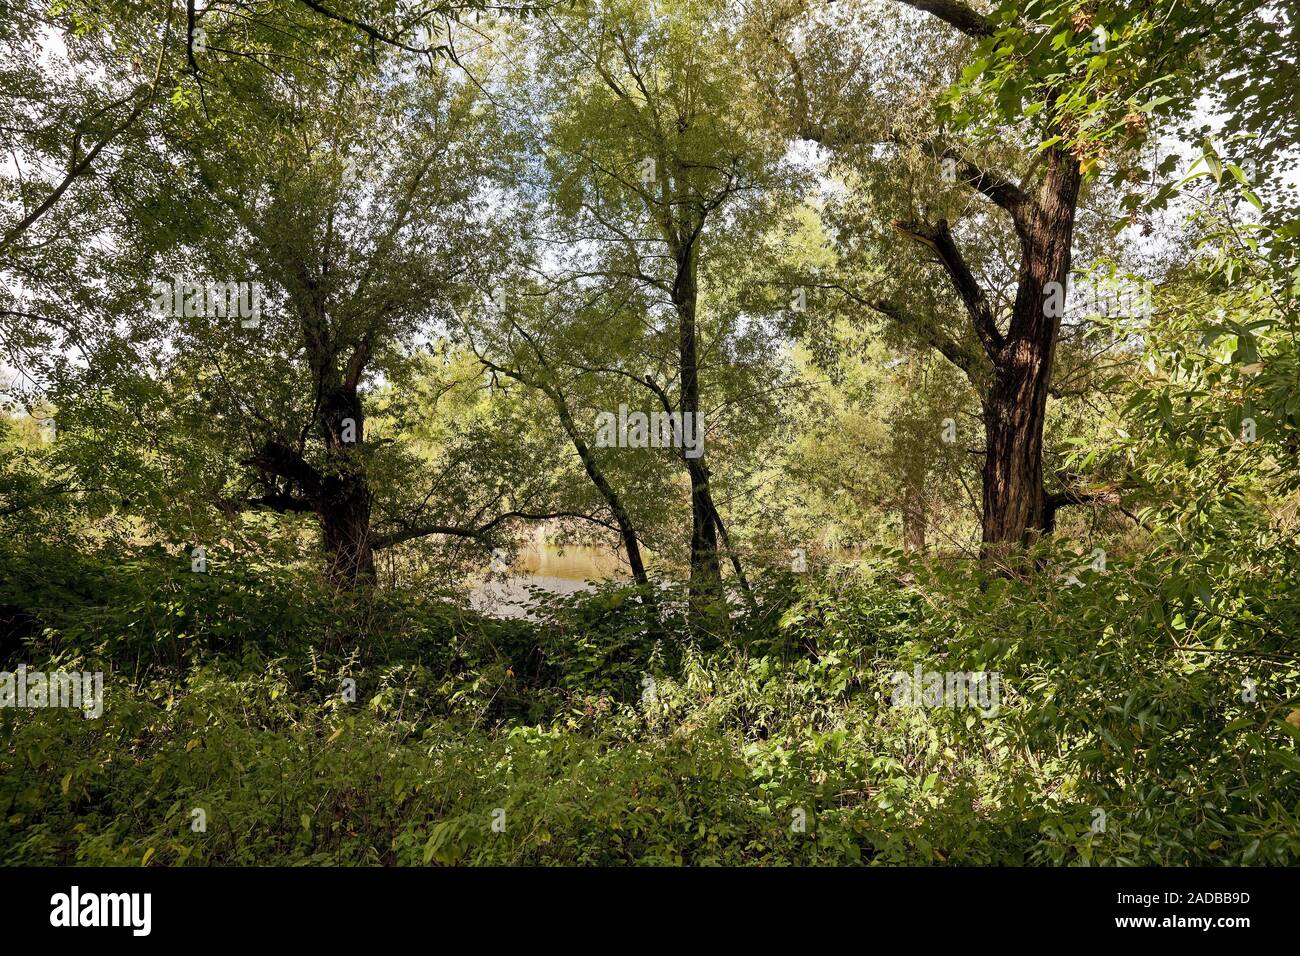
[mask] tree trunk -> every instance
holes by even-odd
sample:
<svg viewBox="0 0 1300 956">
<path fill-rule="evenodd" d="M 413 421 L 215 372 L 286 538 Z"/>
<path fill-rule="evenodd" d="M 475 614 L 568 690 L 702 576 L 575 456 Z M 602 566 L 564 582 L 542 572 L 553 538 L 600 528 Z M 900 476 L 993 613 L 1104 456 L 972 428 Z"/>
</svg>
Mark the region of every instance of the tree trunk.
<svg viewBox="0 0 1300 956">
<path fill-rule="evenodd" d="M 1046 529 L 1042 459 L 1045 412 L 1060 321 L 1059 310 L 1048 308 L 1048 284 L 1056 283 L 1065 288 L 1071 265 L 1071 243 L 1081 176 L 1074 156 L 1054 149 L 1049 155 L 1049 167 L 1039 193 L 1029 209 L 1020 232 L 1022 255 L 1017 293 L 1008 335 L 995 358 L 992 382 L 985 396 L 983 411 L 986 433 L 986 449 L 983 473 L 983 508 L 982 541 L 986 551 L 1009 543 L 1030 544 Z"/>
<path fill-rule="evenodd" d="M 323 493 L 317 511 L 325 549 L 328 556 L 327 577 L 340 588 L 351 589 L 375 579 L 375 568 L 370 529 L 371 494 L 364 476 L 354 474 L 339 478 L 327 477 L 323 484 Z"/>
<path fill-rule="evenodd" d="M 316 507 L 325 549 L 328 555 L 327 576 L 337 587 L 351 589 L 374 580 L 375 568 L 370 525 L 372 494 L 357 450 L 363 439 L 364 422 L 360 398 L 355 389 L 340 385 L 322 398 L 318 418 L 325 444 L 327 457 Z"/>
<path fill-rule="evenodd" d="M 608 506 L 618 526 L 623 545 L 635 584 L 648 586 L 649 580 L 641 554 L 638 536 L 630 516 L 617 493 L 605 477 L 588 446 L 581 436 L 562 394 L 557 389 L 547 388 L 546 392 L 556 409 L 562 424 L 580 458 L 588 475 Z"/>
<path fill-rule="evenodd" d="M 709 472 L 701 443 L 699 457 L 687 458 L 682 450 L 690 478 L 692 522 L 690 559 L 690 596 L 693 603 L 707 603 L 720 598 L 722 593 L 717 530 L 709 487 Z M 700 411 L 696 330 L 697 287 L 695 276 L 695 246 L 688 242 L 679 254 L 677 273 L 672 296 L 679 320 L 679 358 L 681 382 L 680 408 L 684 434 L 688 415 L 703 436 L 703 424 Z"/>
<path fill-rule="evenodd" d="M 1043 376 L 1038 356 L 1028 353 L 1028 367 L 1014 374 L 1003 368 L 996 369 L 994 382 L 984 403 L 986 447 L 983 477 L 982 541 L 986 547 L 1010 542 L 1027 544 L 1043 527 L 1042 441 L 1045 406 L 1034 397 Z"/>
<path fill-rule="evenodd" d="M 692 532 L 691 537 L 691 593 L 719 592 L 721 581 L 717 529 L 713 516 L 708 483 L 709 477 L 707 468 L 699 460 L 688 462 L 688 470 L 691 481 Z"/>
</svg>

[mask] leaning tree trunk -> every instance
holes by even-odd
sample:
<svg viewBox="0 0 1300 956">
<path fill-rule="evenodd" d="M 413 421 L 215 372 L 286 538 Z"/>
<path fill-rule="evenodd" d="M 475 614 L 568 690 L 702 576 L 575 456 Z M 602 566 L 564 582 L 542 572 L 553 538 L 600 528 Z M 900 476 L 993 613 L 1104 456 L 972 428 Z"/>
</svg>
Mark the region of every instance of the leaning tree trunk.
<svg viewBox="0 0 1300 956">
<path fill-rule="evenodd" d="M 1010 543 L 1030 543 L 1046 529 L 1042 455 L 1046 406 L 1061 317 L 1060 310 L 1049 306 L 1049 284 L 1056 283 L 1064 290 L 1071 266 L 1071 243 L 1081 177 L 1076 159 L 1066 152 L 1052 150 L 1046 177 L 1020 228 L 1022 255 L 1018 287 L 1008 334 L 994 358 L 993 378 L 984 399 L 983 412 L 986 434 L 983 492 L 982 541 L 986 550 Z"/>
<path fill-rule="evenodd" d="M 616 522 L 634 581 L 637 585 L 645 586 L 650 583 L 641 552 L 639 539 L 630 515 L 623 504 L 620 497 L 606 478 L 589 447 L 583 439 L 564 398 L 557 388 L 544 389 L 557 411 L 563 427 L 575 448 L 589 477 L 609 508 Z"/>
</svg>

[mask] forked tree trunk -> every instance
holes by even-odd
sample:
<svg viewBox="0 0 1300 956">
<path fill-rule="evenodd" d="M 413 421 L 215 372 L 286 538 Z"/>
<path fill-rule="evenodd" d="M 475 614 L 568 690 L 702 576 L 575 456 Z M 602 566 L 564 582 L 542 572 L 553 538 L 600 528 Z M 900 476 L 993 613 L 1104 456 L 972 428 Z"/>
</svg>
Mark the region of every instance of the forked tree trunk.
<svg viewBox="0 0 1300 956">
<path fill-rule="evenodd" d="M 1036 200 L 1026 210 L 1019 230 L 1022 250 L 1018 288 L 1008 335 L 994 356 L 993 378 L 983 401 L 986 447 L 983 480 L 982 541 L 986 550 L 1013 543 L 1030 543 L 1046 530 L 1042 453 L 1046 406 L 1061 317 L 1048 287 L 1054 282 L 1064 289 L 1071 266 L 1071 243 L 1081 177 L 1076 160 L 1066 152 L 1051 151 L 1048 169 Z"/>
</svg>

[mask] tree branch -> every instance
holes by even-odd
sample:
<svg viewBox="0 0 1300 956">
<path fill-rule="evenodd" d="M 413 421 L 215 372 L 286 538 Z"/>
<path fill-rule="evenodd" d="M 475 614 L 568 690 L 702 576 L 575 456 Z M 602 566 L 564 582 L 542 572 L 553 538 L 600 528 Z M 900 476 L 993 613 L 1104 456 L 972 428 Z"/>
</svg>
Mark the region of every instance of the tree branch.
<svg viewBox="0 0 1300 956">
<path fill-rule="evenodd" d="M 977 335 L 990 359 L 997 363 L 1004 344 L 1003 337 L 997 328 L 987 297 L 957 248 L 945 219 L 940 219 L 934 226 L 897 220 L 890 222 L 895 230 L 932 248 L 937 254 L 966 307 Z"/>
<path fill-rule="evenodd" d="M 444 535 L 468 538 L 481 541 L 488 541 L 493 528 L 509 519 L 518 519 L 536 521 L 558 518 L 573 518 L 592 522 L 608 529 L 618 531 L 616 527 L 594 515 L 562 511 L 539 513 L 520 511 L 505 512 L 478 528 L 444 525 L 412 525 L 401 522 L 404 526 L 401 530 L 375 538 L 372 543 L 372 549 L 377 551 L 404 542 L 434 535 Z"/>
<path fill-rule="evenodd" d="M 939 155 L 954 162 L 957 174 L 961 181 L 982 194 L 1011 215 L 1018 231 L 1024 231 L 1023 216 L 1030 203 L 1030 197 L 1014 182 L 983 169 L 964 157 L 951 147 L 940 147 Z"/>
<path fill-rule="evenodd" d="M 101 152 L 118 136 L 134 124 L 152 102 L 159 88 L 172 19 L 172 9 L 170 5 L 162 29 L 162 39 L 153 77 L 149 83 L 140 85 L 130 93 L 96 112 L 91 118 L 95 118 L 134 100 L 138 100 L 123 121 L 110 128 L 94 145 L 84 157 L 78 158 L 81 146 L 82 131 L 79 124 L 71 145 L 68 171 L 58 185 L 26 216 L 0 238 L 0 255 L 4 254 L 30 227 L 56 204 L 79 177 L 89 172 Z"/>
<path fill-rule="evenodd" d="M 268 440 L 254 454 L 244 461 L 244 464 L 251 465 L 294 482 L 300 487 L 308 500 L 317 499 L 321 493 L 322 475 L 296 451 L 284 444 L 274 440 Z"/>
<path fill-rule="evenodd" d="M 279 514 L 295 513 L 299 514 L 316 513 L 316 507 L 311 501 L 277 489 L 273 489 L 264 495 L 246 501 L 242 500 L 218 499 L 215 505 L 226 515 L 235 516 L 242 512 L 263 508 L 267 508 Z"/>
<path fill-rule="evenodd" d="M 894 0 L 930 14 L 947 23 L 969 36 L 980 38 L 992 36 L 994 32 L 993 26 L 984 16 L 957 0 Z"/>
<path fill-rule="evenodd" d="M 950 362 L 964 373 L 972 384 L 980 388 L 979 381 L 987 370 L 987 366 L 983 364 L 981 355 L 931 325 L 918 321 L 892 304 L 882 301 L 867 304 L 876 311 L 904 327 L 912 329 L 930 346 L 939 352 Z"/>
</svg>

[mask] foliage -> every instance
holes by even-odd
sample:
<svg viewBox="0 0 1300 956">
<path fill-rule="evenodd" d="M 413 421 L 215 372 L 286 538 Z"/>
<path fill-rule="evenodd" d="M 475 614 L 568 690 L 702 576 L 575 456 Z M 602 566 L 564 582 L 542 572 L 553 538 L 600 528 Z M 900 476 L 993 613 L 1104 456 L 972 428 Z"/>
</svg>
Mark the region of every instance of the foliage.
<svg viewBox="0 0 1300 956">
<path fill-rule="evenodd" d="M 993 3 L 789 0 L 486 4 L 276 0 L 249 5 L 15 0 L 0 25 L 0 120 L 7 152 L 0 194 L 0 681 L 18 668 L 103 674 L 103 715 L 0 705 L 0 859 L 11 864 L 168 865 L 1159 865 L 1300 863 L 1300 468 L 1297 229 L 1294 11 L 1285 3 L 1069 0 Z M 537 586 L 524 618 L 475 609 L 481 583 L 540 543 L 583 544 L 615 553 L 631 570 L 564 595 Z M 602 442 L 593 423 L 621 407 L 701 415 L 708 459 L 665 442 Z M 255 322 L 194 300 L 203 283 L 255 284 L 266 293 Z M 1145 284 L 1151 307 L 1125 311 L 1085 299 L 1087 275 Z M 1013 535 L 981 540 L 988 515 L 1014 497 L 1026 506 Z M 170 309 L 150 302 L 172 277 L 193 285 Z M 971 678 L 995 699 L 942 698 Z M 909 674 L 926 684 L 920 706 L 902 706 Z"/>
<path fill-rule="evenodd" d="M 735 621 L 741 643 L 702 650 L 679 620 L 658 636 L 646 633 L 644 606 L 626 589 L 557 602 L 538 623 L 484 621 L 409 594 L 389 594 L 369 608 L 310 603 L 302 590 L 263 588 L 253 604 L 234 583 L 170 593 L 181 625 L 149 618 L 117 595 L 133 568 L 98 563 L 99 591 L 57 615 L 38 608 L 52 667 L 106 666 L 106 707 L 98 721 L 55 710 L 0 713 L 0 844 L 7 862 L 110 864 L 895 864 L 1082 864 L 1295 863 L 1300 857 L 1300 768 L 1295 759 L 1300 672 L 1278 628 L 1294 629 L 1300 604 L 1283 584 L 1293 545 L 1248 579 L 1217 578 L 1205 561 L 1165 553 L 1115 561 L 1076 588 L 991 575 L 974 564 L 896 566 L 894 557 L 766 595 L 762 614 Z M 1003 705 L 991 720 L 970 709 L 891 707 L 891 673 L 918 665 L 949 670 L 997 670 L 1003 675 Z M 201 658 L 141 665 L 140 648 L 167 646 L 165 636 L 207 648 Z M 42 568 L 75 563 L 78 581 L 95 581 L 94 560 L 45 553 Z M 139 643 L 105 644 L 97 634 L 133 630 Z M 1258 701 L 1241 702 L 1242 677 L 1258 678 Z M 339 690 L 345 675 L 357 680 L 356 703 L 345 702 Z M 1108 809 L 1106 833 L 1090 830 L 1094 806 Z M 1229 623 L 1228 609 L 1262 622 L 1244 629 Z M 262 638 L 232 645 L 231 635 L 244 627 Z M 205 811 L 206 831 L 190 829 L 195 808 Z M 32 591 L 29 604 L 52 607 L 50 595 Z"/>
</svg>

